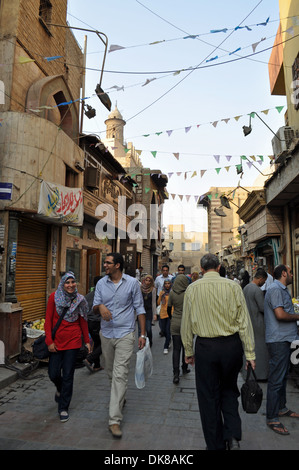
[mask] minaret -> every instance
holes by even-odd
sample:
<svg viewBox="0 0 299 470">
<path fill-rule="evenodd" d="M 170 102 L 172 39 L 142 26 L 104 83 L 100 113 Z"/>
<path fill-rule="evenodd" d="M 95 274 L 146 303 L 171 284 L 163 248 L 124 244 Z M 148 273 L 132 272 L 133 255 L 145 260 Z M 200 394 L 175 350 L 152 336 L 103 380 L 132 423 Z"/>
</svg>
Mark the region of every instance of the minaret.
<svg viewBox="0 0 299 470">
<path fill-rule="evenodd" d="M 116 102 L 115 108 L 109 115 L 105 122 L 106 126 L 106 139 L 113 140 L 114 140 L 115 144 L 115 146 L 120 145 L 124 146 L 124 127 L 126 123 L 123 119 L 123 118 L 117 107 L 117 103 Z"/>
</svg>

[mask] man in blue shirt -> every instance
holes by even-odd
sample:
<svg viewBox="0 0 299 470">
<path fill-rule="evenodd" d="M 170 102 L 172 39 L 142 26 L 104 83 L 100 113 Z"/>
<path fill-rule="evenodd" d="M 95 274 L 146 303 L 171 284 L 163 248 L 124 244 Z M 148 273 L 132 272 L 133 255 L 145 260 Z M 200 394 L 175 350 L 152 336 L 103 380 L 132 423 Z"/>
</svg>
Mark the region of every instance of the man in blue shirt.
<svg viewBox="0 0 299 470">
<path fill-rule="evenodd" d="M 113 436 L 119 438 L 123 435 L 120 426 L 122 419 L 122 409 L 124 404 L 127 387 L 130 360 L 133 353 L 135 342 L 135 311 L 138 318 L 141 334 L 138 340 L 139 349 L 144 348 L 146 342 L 145 329 L 145 310 L 140 285 L 137 279 L 123 273 L 123 256 L 119 253 L 109 253 L 106 257 L 104 264 L 106 276 L 99 281 L 96 286 L 93 306 L 95 312 L 101 315 L 101 342 L 106 371 L 111 383 L 111 389 L 109 411 L 109 429 Z"/>
<path fill-rule="evenodd" d="M 265 298 L 264 309 L 265 331 L 265 338 L 269 354 L 269 372 L 267 392 L 267 406 L 266 411 L 267 425 L 275 432 L 284 436 L 290 433 L 280 421 L 280 417 L 286 417 L 299 418 L 299 414 L 288 409 L 286 405 L 286 393 L 287 375 L 289 370 L 291 349 L 290 346 L 292 342 L 298 339 L 297 330 L 297 322 L 299 319 L 299 315 L 294 313 L 294 310 L 291 296 L 288 291 L 287 286 L 292 283 L 293 275 L 289 266 L 281 265 L 274 268 L 274 282 L 268 287 Z"/>
</svg>

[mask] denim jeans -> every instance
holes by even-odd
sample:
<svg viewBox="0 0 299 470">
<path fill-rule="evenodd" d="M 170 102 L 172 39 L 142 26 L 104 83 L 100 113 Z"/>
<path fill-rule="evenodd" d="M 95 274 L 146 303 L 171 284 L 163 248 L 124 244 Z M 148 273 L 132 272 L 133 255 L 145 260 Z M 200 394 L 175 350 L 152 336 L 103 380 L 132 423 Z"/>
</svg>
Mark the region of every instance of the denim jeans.
<svg viewBox="0 0 299 470">
<path fill-rule="evenodd" d="M 188 366 L 185 362 L 185 352 L 182 341 L 180 335 L 172 335 L 173 345 L 173 371 L 174 375 L 179 375 L 180 359 L 181 354 L 182 356 L 181 358 L 182 362 L 182 367 L 183 371 L 187 370 Z"/>
<path fill-rule="evenodd" d="M 77 349 L 72 349 L 68 350 L 59 351 L 55 353 L 50 353 L 49 362 L 48 372 L 50 380 L 54 383 L 60 395 L 58 403 L 58 412 L 64 411 L 68 411 L 68 410 L 72 396 L 73 388 L 73 383 L 77 354 L 79 350 Z"/>
<path fill-rule="evenodd" d="M 152 345 L 152 320 L 148 319 L 146 319 L 146 334 L 149 339 L 150 345 L 151 347 Z M 141 332 L 141 331 L 139 323 L 138 324 L 138 336 L 140 336 Z"/>
<path fill-rule="evenodd" d="M 288 370 L 289 372 L 291 350 L 289 342 L 275 342 L 273 343 L 267 343 L 267 346 L 269 354 L 269 371 L 267 391 L 267 401 L 266 412 L 267 422 L 275 422 L 279 421 L 279 412 L 287 411 L 286 404 L 286 389 Z"/>
<path fill-rule="evenodd" d="M 161 319 L 161 328 L 162 332 L 164 335 L 165 336 L 164 349 L 168 349 L 170 344 L 171 339 L 170 328 L 170 318 L 168 317 Z"/>
</svg>

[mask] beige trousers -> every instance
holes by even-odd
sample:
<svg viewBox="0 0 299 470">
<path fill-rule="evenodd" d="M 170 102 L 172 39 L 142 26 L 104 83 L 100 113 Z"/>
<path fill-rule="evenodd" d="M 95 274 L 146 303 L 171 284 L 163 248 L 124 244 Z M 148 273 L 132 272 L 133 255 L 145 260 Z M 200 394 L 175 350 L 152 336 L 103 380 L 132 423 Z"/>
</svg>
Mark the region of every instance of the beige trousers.
<svg viewBox="0 0 299 470">
<path fill-rule="evenodd" d="M 102 353 L 104 360 L 104 367 L 109 378 L 111 387 L 109 410 L 109 425 L 118 424 L 122 421 L 122 412 L 128 381 L 128 377 L 130 362 L 133 353 L 135 342 L 135 332 L 132 332 L 121 338 L 105 338 L 100 331 Z"/>
</svg>

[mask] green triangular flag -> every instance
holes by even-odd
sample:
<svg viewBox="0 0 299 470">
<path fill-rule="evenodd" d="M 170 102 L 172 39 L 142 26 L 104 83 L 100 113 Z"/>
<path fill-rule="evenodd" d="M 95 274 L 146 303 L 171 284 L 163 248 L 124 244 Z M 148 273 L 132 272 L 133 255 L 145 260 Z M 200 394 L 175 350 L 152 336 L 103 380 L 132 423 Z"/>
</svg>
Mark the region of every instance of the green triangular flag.
<svg viewBox="0 0 299 470">
<path fill-rule="evenodd" d="M 152 155 L 155 157 L 156 157 L 157 151 L 151 151 Z"/>
<path fill-rule="evenodd" d="M 280 113 L 284 107 L 285 106 L 276 106 L 277 111 Z"/>
<path fill-rule="evenodd" d="M 241 155 L 241 159 L 246 160 L 247 160 L 247 157 L 245 155 Z"/>
<path fill-rule="evenodd" d="M 219 173 L 221 169 L 222 168 L 215 168 L 215 169 L 217 173 L 218 175 Z"/>
<path fill-rule="evenodd" d="M 150 188 L 146 188 L 145 186 L 145 193 L 148 193 L 150 190 Z"/>
</svg>

